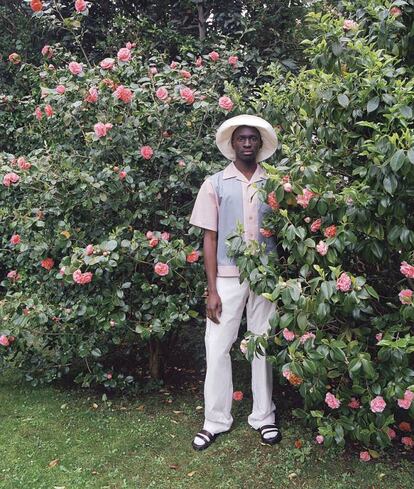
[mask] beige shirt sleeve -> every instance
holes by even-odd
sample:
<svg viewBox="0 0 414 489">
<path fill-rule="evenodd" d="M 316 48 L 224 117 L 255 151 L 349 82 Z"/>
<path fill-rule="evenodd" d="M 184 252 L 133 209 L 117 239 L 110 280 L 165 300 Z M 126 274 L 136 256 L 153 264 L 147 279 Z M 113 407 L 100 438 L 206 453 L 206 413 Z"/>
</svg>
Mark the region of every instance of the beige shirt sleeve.
<svg viewBox="0 0 414 489">
<path fill-rule="evenodd" d="M 190 220 L 190 224 L 207 230 L 217 231 L 218 227 L 218 202 L 217 195 L 209 178 L 201 186 L 196 199 Z"/>
</svg>

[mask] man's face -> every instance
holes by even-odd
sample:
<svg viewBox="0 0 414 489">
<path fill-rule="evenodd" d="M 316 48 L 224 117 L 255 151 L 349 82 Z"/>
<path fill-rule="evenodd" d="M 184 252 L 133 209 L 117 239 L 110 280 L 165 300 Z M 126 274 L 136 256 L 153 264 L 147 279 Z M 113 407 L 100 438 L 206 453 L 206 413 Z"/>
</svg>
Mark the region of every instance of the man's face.
<svg viewBox="0 0 414 489">
<path fill-rule="evenodd" d="M 241 126 L 234 131 L 232 137 L 232 146 L 235 151 L 236 159 L 245 163 L 251 164 L 256 162 L 256 157 L 262 145 L 260 133 L 256 128 L 248 126 Z"/>
</svg>

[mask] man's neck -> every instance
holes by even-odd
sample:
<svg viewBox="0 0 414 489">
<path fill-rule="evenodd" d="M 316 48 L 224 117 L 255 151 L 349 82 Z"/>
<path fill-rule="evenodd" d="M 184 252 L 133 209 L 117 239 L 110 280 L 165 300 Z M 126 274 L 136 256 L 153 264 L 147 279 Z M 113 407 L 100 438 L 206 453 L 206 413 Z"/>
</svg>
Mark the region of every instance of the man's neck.
<svg viewBox="0 0 414 489">
<path fill-rule="evenodd" d="M 251 179 L 257 168 L 257 163 L 253 161 L 249 162 L 245 162 L 235 159 L 234 164 L 239 171 L 249 180 Z"/>
</svg>

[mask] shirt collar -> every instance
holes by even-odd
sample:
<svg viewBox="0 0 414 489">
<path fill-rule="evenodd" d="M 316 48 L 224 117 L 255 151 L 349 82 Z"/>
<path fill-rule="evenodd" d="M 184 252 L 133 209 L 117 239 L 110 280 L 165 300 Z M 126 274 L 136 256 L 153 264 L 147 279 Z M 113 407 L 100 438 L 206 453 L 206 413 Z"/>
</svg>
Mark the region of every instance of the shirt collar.
<svg viewBox="0 0 414 489">
<path fill-rule="evenodd" d="M 266 179 L 266 172 L 262 166 L 258 164 L 255 172 L 249 181 L 237 168 L 232 161 L 224 170 L 223 175 L 223 179 L 235 178 L 238 180 L 245 182 L 249 184 L 257 182 L 261 180 Z"/>
</svg>

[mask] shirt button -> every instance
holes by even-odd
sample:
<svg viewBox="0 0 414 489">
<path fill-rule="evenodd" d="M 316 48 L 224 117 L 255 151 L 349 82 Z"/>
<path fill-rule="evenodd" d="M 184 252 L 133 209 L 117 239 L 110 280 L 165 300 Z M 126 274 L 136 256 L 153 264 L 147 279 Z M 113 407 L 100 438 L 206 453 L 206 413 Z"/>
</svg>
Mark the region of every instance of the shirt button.
<svg viewBox="0 0 414 489">
<path fill-rule="evenodd" d="M 251 216 L 249 216 L 249 220 L 252 220 L 254 218 Z"/>
</svg>

